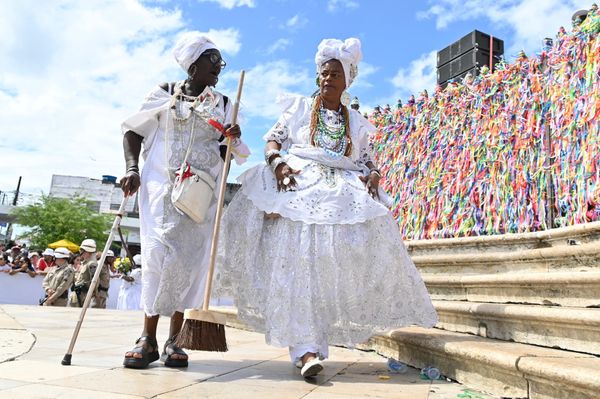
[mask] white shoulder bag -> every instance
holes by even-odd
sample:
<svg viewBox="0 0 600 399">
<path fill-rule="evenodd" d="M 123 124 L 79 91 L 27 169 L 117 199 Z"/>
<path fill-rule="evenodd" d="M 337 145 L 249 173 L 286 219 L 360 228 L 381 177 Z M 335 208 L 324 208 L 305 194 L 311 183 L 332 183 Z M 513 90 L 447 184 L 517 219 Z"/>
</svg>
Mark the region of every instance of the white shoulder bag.
<svg viewBox="0 0 600 399">
<path fill-rule="evenodd" d="M 171 194 L 171 200 L 176 209 L 185 214 L 197 223 L 201 224 L 205 222 L 207 213 L 212 199 L 216 183 L 212 176 L 204 171 L 195 168 L 189 165 L 187 161 L 194 141 L 194 129 L 196 116 L 193 116 L 190 141 L 183 161 L 176 175 Z M 165 143 L 168 146 L 168 136 Z"/>
</svg>

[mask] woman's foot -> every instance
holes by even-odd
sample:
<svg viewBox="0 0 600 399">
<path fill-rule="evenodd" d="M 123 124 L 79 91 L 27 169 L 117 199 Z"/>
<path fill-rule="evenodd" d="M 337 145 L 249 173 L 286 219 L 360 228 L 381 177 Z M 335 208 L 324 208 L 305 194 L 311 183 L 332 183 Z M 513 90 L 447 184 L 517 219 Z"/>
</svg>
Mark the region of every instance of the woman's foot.
<svg viewBox="0 0 600 399">
<path fill-rule="evenodd" d="M 135 347 L 131 351 L 126 352 L 123 364 L 126 368 L 142 369 L 147 368 L 149 364 L 159 359 L 158 345 L 155 338 L 146 335 L 137 339 Z"/>
<path fill-rule="evenodd" d="M 182 349 L 175 345 L 175 338 L 171 338 L 165 342 L 164 350 L 161 356 L 161 361 L 163 361 L 166 367 L 188 367 L 188 356 Z"/>
<path fill-rule="evenodd" d="M 322 362 L 319 359 L 315 353 L 311 353 L 309 352 L 302 356 L 301 360 L 302 362 L 301 375 L 305 378 L 309 378 L 315 376 L 323 370 Z"/>
</svg>

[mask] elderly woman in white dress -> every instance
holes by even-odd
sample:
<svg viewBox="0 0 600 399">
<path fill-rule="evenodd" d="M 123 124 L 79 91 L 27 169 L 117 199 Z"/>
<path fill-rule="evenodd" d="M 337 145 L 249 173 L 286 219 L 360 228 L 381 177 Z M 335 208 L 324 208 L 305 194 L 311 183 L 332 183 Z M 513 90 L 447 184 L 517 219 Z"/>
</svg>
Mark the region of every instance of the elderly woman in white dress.
<svg viewBox="0 0 600 399">
<path fill-rule="evenodd" d="M 137 254 L 133 258 L 134 263 L 133 268 L 129 273 L 129 274 L 121 276 L 122 281 L 117 301 L 117 309 L 122 310 L 136 310 L 141 309 L 141 278 L 142 274 L 141 265 L 142 262 L 141 255 Z"/>
<path fill-rule="evenodd" d="M 356 111 L 348 108 L 341 99 L 348 96 L 344 91 L 355 79 L 361 55 L 360 43 L 357 39 L 339 40 L 330 39 L 322 41 L 315 58 L 320 92 L 315 98 L 289 97 L 282 100 L 283 114 L 266 135 L 265 164 L 256 166 L 239 177 L 242 186 L 224 214 L 218 277 L 219 295 L 233 295 L 241 319 L 257 330 L 265 333 L 267 343 L 289 348 L 291 360 L 300 366 L 303 377 L 312 377 L 322 370 L 321 360 L 328 357 L 328 344 L 354 345 L 365 341 L 373 334 L 408 325 L 435 326 L 437 316 L 423 282 L 405 248 L 397 225 L 387 208 L 379 198 L 386 196 L 378 187 L 380 174 L 371 157 L 367 136 L 375 128 Z"/>
<path fill-rule="evenodd" d="M 124 367 L 143 368 L 159 358 L 156 330 L 160 314 L 171 317 L 169 337 L 163 348 L 162 359 L 167 367 L 184 367 L 188 365 L 187 354 L 173 343 L 181 328 L 184 308 L 198 307 L 202 302 L 216 203 L 216 195 L 212 195 L 205 220 L 200 224 L 175 207 L 172 201 L 172 193 L 175 180 L 197 176 L 209 177 L 217 186 L 222 169 L 222 144 L 225 136 L 234 137 L 233 155 L 240 164 L 248 154 L 248 149 L 239 139 L 241 132 L 238 125 L 230 126 L 233 106 L 227 97 L 213 89 L 225 64 L 217 47 L 211 40 L 197 33 L 192 32 L 183 36 L 174 47 L 175 59 L 188 75 L 185 81 L 163 84 L 152 89 L 143 102 L 140 111 L 128 118 L 121 127 L 124 133 L 123 143 L 127 172 L 121 183 L 125 195 L 131 195 L 139 189 L 140 225 L 142 257 L 142 288 L 141 301 L 145 314 L 143 331 L 134 348 L 125 354 Z M 142 144 L 145 163 L 140 173 L 138 165 Z"/>
</svg>

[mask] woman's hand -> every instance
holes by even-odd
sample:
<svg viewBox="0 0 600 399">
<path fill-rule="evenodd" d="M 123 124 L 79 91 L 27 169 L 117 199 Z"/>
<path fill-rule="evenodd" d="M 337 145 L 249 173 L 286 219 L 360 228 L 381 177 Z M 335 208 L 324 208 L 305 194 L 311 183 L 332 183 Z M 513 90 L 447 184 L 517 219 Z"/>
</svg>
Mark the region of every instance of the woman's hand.
<svg viewBox="0 0 600 399">
<path fill-rule="evenodd" d="M 134 194 L 139 188 L 141 184 L 140 174 L 134 171 L 128 171 L 125 176 L 120 179 L 120 185 L 126 197 Z"/>
<path fill-rule="evenodd" d="M 370 173 L 369 175 L 365 176 L 359 176 L 360 180 L 364 183 L 370 195 L 375 199 L 379 199 L 378 191 L 380 176 L 376 173 Z"/>
<path fill-rule="evenodd" d="M 224 127 L 225 131 L 225 137 L 230 137 L 233 139 L 239 139 L 241 136 L 241 130 L 239 125 L 237 124 L 232 125 L 227 123 Z"/>
<path fill-rule="evenodd" d="M 301 173 L 301 171 L 292 169 L 291 167 L 284 162 L 283 162 L 276 166 L 275 172 L 275 176 L 277 181 L 277 187 L 278 191 L 295 191 L 293 190 L 297 185 L 296 179 L 293 176 Z"/>
</svg>

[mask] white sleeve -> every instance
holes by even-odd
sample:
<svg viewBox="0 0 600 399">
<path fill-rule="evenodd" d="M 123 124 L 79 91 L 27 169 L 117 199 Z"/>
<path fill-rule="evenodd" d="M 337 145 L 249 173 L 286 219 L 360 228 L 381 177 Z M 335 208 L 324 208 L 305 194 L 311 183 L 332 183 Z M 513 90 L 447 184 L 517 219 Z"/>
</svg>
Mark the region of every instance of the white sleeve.
<svg viewBox="0 0 600 399">
<path fill-rule="evenodd" d="M 282 145 L 289 139 L 292 131 L 297 128 L 296 124 L 309 106 L 305 97 L 294 95 L 286 94 L 278 96 L 277 101 L 282 110 L 282 114 L 274 125 L 262 138 L 266 141 L 274 141 Z"/>
<path fill-rule="evenodd" d="M 232 155 L 237 165 L 241 165 L 246 162 L 251 153 L 249 147 L 240 139 L 233 141 L 232 146 Z M 233 105 L 230 97 L 226 105 L 225 106 L 224 100 L 224 96 L 222 96 L 224 111 L 225 116 L 224 117 L 225 124 L 233 124 Z M 238 108 L 237 123 L 239 124 L 241 117 L 240 113 Z M 226 143 L 223 141 L 222 145 Z"/>
<path fill-rule="evenodd" d="M 356 155 L 353 157 L 356 164 L 363 167 L 364 169 L 368 169 L 366 165 L 369 161 L 373 162 L 372 151 L 372 145 L 370 141 L 370 136 L 376 132 L 376 128 L 365 118 L 356 111 L 352 110 L 353 114 L 352 116 L 356 122 L 353 126 L 357 126 L 357 135 L 353 138 L 355 141 L 354 143 Z"/>
<path fill-rule="evenodd" d="M 139 111 L 129 117 L 122 123 L 121 128 L 123 134 L 130 130 L 139 135 L 145 138 L 148 138 L 156 132 L 159 124 L 159 113 L 168 103 L 170 99 L 170 95 L 158 86 L 147 94 L 141 106 Z"/>
</svg>

